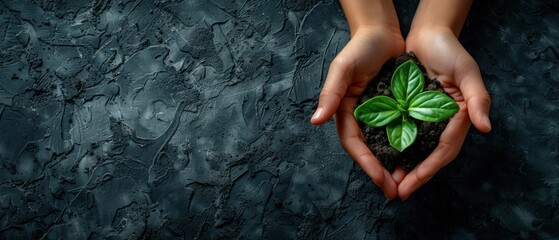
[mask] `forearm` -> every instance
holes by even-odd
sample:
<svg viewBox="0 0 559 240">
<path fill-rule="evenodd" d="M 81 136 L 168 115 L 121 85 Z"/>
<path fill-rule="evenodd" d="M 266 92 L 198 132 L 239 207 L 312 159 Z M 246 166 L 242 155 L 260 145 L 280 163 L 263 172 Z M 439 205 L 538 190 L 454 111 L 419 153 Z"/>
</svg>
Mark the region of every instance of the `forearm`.
<svg viewBox="0 0 559 240">
<path fill-rule="evenodd" d="M 365 26 L 376 27 L 386 27 L 399 32 L 399 25 L 397 15 L 392 0 L 340 0 L 343 9 L 349 25 L 352 36 L 357 32 L 358 28 Z"/>
<path fill-rule="evenodd" d="M 468 14 L 472 1 L 473 0 L 421 0 L 414 17 L 410 32 L 412 32 L 426 28 L 449 28 L 453 32 L 455 36 L 458 36 Z"/>
</svg>

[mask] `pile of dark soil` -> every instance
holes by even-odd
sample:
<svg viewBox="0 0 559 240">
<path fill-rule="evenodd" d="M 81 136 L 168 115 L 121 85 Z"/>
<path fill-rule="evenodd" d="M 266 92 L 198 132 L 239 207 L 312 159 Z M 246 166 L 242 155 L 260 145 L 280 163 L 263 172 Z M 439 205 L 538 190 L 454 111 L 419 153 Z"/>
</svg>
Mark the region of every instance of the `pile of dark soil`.
<svg viewBox="0 0 559 240">
<path fill-rule="evenodd" d="M 413 144 L 402 152 L 400 152 L 391 146 L 387 136 L 385 127 L 370 127 L 359 121 L 361 130 L 365 138 L 365 142 L 374 155 L 384 164 L 388 171 L 393 172 L 396 167 L 401 166 L 405 172 L 411 171 L 418 163 L 422 161 L 431 154 L 438 144 L 440 136 L 447 124 L 449 120 L 437 123 L 425 122 L 410 118 L 415 122 L 418 128 L 418 133 L 417 138 Z M 403 63 L 411 59 L 419 66 L 423 73 L 425 81 L 425 90 L 435 90 L 443 92 L 445 91 L 436 79 L 431 79 L 428 77 L 424 67 L 419 62 L 413 53 L 411 52 L 388 61 L 369 85 L 360 100 L 359 104 L 375 96 L 381 95 L 393 97 L 390 89 L 391 77 L 396 68 Z"/>
</svg>

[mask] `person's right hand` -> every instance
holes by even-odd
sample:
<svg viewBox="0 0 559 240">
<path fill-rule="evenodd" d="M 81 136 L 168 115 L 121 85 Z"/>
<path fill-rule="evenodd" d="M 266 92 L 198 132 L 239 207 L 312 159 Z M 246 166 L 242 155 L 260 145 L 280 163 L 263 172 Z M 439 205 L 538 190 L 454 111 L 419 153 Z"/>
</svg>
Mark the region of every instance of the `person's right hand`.
<svg viewBox="0 0 559 240">
<path fill-rule="evenodd" d="M 381 26 L 360 26 L 353 34 L 352 38 L 331 63 L 325 83 L 319 97 L 318 107 L 311 120 L 311 124 L 318 125 L 325 123 L 335 114 L 335 121 L 341 144 L 349 154 L 383 191 L 386 197 L 390 199 L 397 197 L 398 193 L 397 183 L 383 165 L 371 152 L 364 142 L 361 131 L 353 114 L 355 106 L 368 84 L 379 71 L 385 62 L 402 54 L 405 48 L 404 40 L 398 28 Z"/>
</svg>

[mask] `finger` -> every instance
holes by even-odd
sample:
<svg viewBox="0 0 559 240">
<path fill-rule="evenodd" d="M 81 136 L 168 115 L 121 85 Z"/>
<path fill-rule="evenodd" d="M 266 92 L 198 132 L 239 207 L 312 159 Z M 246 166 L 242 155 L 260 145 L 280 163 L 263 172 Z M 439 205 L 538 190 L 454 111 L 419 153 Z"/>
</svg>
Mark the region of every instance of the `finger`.
<svg viewBox="0 0 559 240">
<path fill-rule="evenodd" d="M 329 120 L 336 111 L 342 99 L 345 95 L 351 78 L 350 74 L 353 70 L 354 63 L 346 57 L 344 57 L 343 50 L 331 63 L 324 86 L 320 94 L 317 109 L 310 120 L 313 125 L 319 125 L 324 123 Z"/>
<path fill-rule="evenodd" d="M 476 62 L 468 53 L 464 60 L 458 61 L 456 66 L 460 68 L 455 77 L 458 81 L 458 85 L 463 95 L 469 110 L 468 111 L 470 118 L 475 127 L 480 131 L 486 133 L 491 130 L 491 123 L 489 118 L 489 114 L 491 103 L 490 97 L 484 85 L 479 68 Z"/>
<path fill-rule="evenodd" d="M 407 198 L 424 184 L 429 181 L 432 177 L 430 177 L 426 179 L 419 179 L 417 175 L 417 168 L 415 168 L 410 172 L 409 172 L 398 186 L 398 197 L 403 201 L 407 200 Z"/>
<path fill-rule="evenodd" d="M 383 192 L 388 200 L 392 200 L 398 196 L 398 191 L 396 182 L 393 180 L 391 175 L 382 165 L 379 167 L 382 167 L 384 175 L 385 180 L 382 185 L 380 187 Z M 376 162 L 380 164 L 380 162 L 375 157 Z"/>
<path fill-rule="evenodd" d="M 354 98 L 344 98 L 341 103 L 339 108 L 335 116 L 336 125 L 342 146 L 354 160 L 358 163 L 365 173 L 371 177 L 374 183 L 380 187 L 388 199 L 394 199 L 397 195 L 397 186 L 389 172 L 384 167 L 380 162 L 371 152 L 365 144 L 359 127 L 353 115 L 353 107 L 358 100 Z"/>
<path fill-rule="evenodd" d="M 399 185 L 402 181 L 406 175 L 407 174 L 402 168 L 398 166 L 394 171 L 392 174 L 392 177 L 397 185 Z"/>
<path fill-rule="evenodd" d="M 439 143 L 435 150 L 422 162 L 406 175 L 398 187 L 398 194 L 402 201 L 406 199 L 414 192 L 433 177 L 436 172 L 456 158 L 465 139 L 470 125 L 470 123 L 467 112 L 467 108 L 464 104 L 461 109 L 449 122 L 447 126 L 441 135 Z"/>
</svg>

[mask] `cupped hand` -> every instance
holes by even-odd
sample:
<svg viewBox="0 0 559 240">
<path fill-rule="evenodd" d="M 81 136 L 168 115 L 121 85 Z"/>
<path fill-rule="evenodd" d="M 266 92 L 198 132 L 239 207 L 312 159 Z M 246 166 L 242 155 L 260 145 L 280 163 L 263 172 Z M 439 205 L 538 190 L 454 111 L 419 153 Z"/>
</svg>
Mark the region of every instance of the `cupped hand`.
<svg viewBox="0 0 559 240">
<path fill-rule="evenodd" d="M 406 175 L 400 168 L 393 173 L 393 177 L 398 184 L 398 196 L 404 200 L 425 183 L 439 170 L 453 160 L 458 154 L 462 146 L 471 123 L 480 131 L 485 133 L 491 131 L 491 126 L 489 118 L 489 112 L 491 103 L 489 95 L 484 85 L 478 65 L 468 52 L 461 45 L 453 31 L 448 28 L 441 27 L 415 31 L 410 33 L 406 40 L 406 51 L 413 51 L 418 59 L 425 67 L 429 76 L 438 79 L 443 87 L 460 106 L 460 111 L 452 117 L 442 134 L 438 145 L 434 151 L 422 162 Z"/>
<path fill-rule="evenodd" d="M 398 29 L 375 26 L 363 26 L 355 31 L 350 41 L 334 59 L 331 63 L 325 83 L 319 97 L 318 107 L 311 119 L 311 124 L 318 125 L 325 123 L 334 115 L 339 138 L 342 146 L 349 154 L 383 191 L 388 199 L 392 199 L 398 196 L 398 187 L 391 175 L 371 152 L 365 144 L 358 124 L 353 115 L 354 107 L 368 84 L 379 71 L 386 61 L 403 53 L 405 47 L 403 39 Z"/>
</svg>

